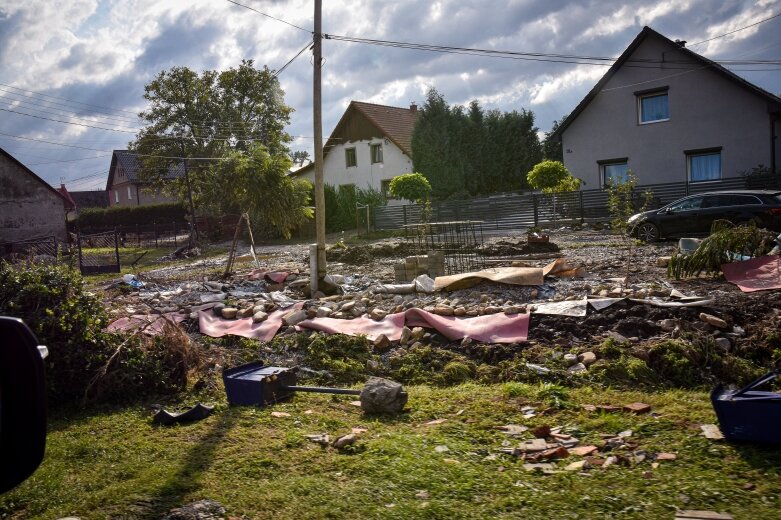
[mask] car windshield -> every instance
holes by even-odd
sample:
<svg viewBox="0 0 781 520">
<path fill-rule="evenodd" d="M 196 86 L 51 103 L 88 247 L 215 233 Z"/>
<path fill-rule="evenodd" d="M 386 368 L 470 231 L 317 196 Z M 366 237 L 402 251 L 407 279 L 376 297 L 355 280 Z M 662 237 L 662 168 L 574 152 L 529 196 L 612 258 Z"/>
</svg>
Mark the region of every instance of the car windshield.
<svg viewBox="0 0 781 520">
<path fill-rule="evenodd" d="M 692 197 L 677 202 L 670 205 L 667 209 L 673 211 L 679 211 L 686 210 L 699 209 L 702 203 L 703 197 Z"/>
</svg>

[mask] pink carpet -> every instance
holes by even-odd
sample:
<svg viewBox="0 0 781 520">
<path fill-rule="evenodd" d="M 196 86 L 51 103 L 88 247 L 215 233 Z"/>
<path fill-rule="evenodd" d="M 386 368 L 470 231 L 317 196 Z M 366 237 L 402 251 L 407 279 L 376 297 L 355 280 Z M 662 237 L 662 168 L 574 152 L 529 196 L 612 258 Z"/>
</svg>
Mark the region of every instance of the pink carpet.
<svg viewBox="0 0 781 520">
<path fill-rule="evenodd" d="M 293 310 L 297 310 L 303 308 L 303 301 L 292 306 L 272 312 L 263 323 L 253 323 L 253 317 L 230 320 L 215 316 L 212 311 L 199 311 L 199 328 L 201 333 L 213 337 L 221 337 L 227 335 L 235 335 L 267 342 L 273 339 L 282 324 L 282 317 Z"/>
<path fill-rule="evenodd" d="M 468 318 L 447 317 L 436 315 L 420 309 L 413 308 L 401 313 L 388 315 L 382 320 L 376 321 L 366 316 L 350 320 L 330 318 L 316 318 L 298 323 L 298 329 L 318 330 L 329 334 L 340 333 L 350 335 L 366 335 L 368 339 L 373 340 L 384 333 L 392 342 L 400 339 L 402 326 L 433 328 L 452 341 L 468 337 L 474 340 L 487 343 L 511 343 L 527 341 L 530 314 L 520 314 L 508 315 L 501 313 Z"/>
<path fill-rule="evenodd" d="M 736 262 L 725 264 L 721 266 L 722 271 L 728 281 L 736 285 L 744 292 L 750 292 L 773 289 L 781 289 L 781 257 L 777 256 L 766 256 L 745 261 Z"/>
</svg>

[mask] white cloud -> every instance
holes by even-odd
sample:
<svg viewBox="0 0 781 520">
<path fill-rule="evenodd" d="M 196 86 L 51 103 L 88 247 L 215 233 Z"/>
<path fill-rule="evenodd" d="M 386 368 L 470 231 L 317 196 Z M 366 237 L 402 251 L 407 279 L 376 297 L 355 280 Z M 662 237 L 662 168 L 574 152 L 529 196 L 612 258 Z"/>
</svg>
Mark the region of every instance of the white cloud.
<svg viewBox="0 0 781 520">
<path fill-rule="evenodd" d="M 546 103 L 562 93 L 587 85 L 591 86 L 603 76 L 607 69 L 602 67 L 581 65 L 563 74 L 554 77 L 549 76 L 541 82 L 535 83 L 531 88 L 531 105 L 538 105 Z"/>
</svg>

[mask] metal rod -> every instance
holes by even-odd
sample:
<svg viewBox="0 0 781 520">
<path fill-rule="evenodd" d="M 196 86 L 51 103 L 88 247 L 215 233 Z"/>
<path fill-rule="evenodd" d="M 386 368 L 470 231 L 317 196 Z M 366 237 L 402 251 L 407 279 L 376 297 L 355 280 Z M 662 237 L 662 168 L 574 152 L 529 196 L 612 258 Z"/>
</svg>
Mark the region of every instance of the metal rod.
<svg viewBox="0 0 781 520">
<path fill-rule="evenodd" d="M 335 394 L 354 395 L 360 395 L 361 391 L 360 390 L 344 389 L 321 387 L 297 386 L 281 386 L 281 389 L 285 390 L 302 392 L 319 393 Z"/>
</svg>

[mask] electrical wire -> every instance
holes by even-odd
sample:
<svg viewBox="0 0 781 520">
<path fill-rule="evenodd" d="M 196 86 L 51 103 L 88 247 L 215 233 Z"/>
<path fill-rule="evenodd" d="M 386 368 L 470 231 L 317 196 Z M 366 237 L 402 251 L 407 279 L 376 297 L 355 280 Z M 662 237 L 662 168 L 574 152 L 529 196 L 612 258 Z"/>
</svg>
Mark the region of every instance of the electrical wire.
<svg viewBox="0 0 781 520">
<path fill-rule="evenodd" d="M 779 13 L 754 23 L 734 30 L 711 38 L 690 44 L 689 45 L 690 47 L 718 39 L 755 26 L 773 19 L 777 18 L 781 16 L 781 12 Z"/>
<path fill-rule="evenodd" d="M 274 78 L 278 77 L 293 61 L 299 57 L 302 53 L 313 45 L 309 40 L 303 48 L 284 65 L 277 71 L 273 75 Z"/>
<path fill-rule="evenodd" d="M 255 12 L 263 16 L 271 19 L 283 23 L 300 30 L 309 33 L 313 33 L 313 31 L 305 29 L 299 26 L 285 20 L 272 16 L 247 5 L 243 4 L 233 0 L 226 0 L 233 4 Z"/>
</svg>

